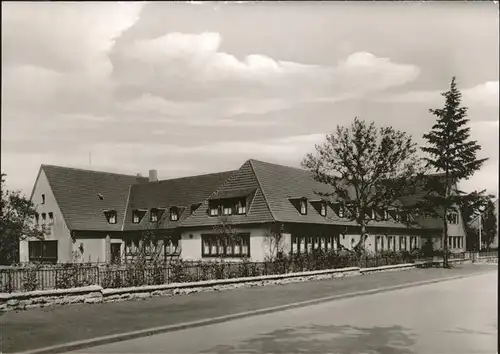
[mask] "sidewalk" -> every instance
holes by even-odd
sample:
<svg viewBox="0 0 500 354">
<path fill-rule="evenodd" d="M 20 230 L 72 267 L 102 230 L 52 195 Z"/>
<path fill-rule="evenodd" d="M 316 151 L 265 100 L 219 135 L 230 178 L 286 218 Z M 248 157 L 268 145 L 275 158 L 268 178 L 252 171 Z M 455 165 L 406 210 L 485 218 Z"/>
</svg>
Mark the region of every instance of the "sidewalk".
<svg viewBox="0 0 500 354">
<path fill-rule="evenodd" d="M 319 298 L 381 288 L 409 283 L 462 276 L 498 270 L 490 265 L 470 265 L 458 266 L 448 270 L 436 268 L 391 272 L 345 278 L 249 288 L 244 288 L 219 292 L 205 292 L 189 295 L 154 298 L 102 304 L 79 304 L 67 306 L 53 307 L 16 312 L 10 312 L 0 315 L 0 329 L 1 335 L 0 352 L 7 353 L 27 350 L 97 337 L 210 318 Z"/>
</svg>

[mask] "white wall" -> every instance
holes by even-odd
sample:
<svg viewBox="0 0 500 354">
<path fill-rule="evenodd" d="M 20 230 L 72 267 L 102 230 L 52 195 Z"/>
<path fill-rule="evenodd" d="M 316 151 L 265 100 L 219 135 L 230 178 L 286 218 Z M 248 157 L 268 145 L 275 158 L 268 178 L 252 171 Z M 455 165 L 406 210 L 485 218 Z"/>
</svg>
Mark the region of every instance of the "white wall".
<svg viewBox="0 0 500 354">
<path fill-rule="evenodd" d="M 77 238 L 73 244 L 73 251 L 79 255 L 78 262 L 105 262 L 105 239 L 101 239 L 97 238 L 96 239 L 88 238 Z M 83 247 L 83 252 L 79 249 L 81 244 Z"/>
<path fill-rule="evenodd" d="M 62 214 L 43 170 L 42 170 L 35 185 L 32 200 L 36 207 L 37 212 L 40 214 L 40 225 L 41 223 L 41 214 L 46 213 L 47 225 L 49 221 L 48 213 L 51 212 L 54 214 L 54 224 L 51 229 L 49 234 L 45 235 L 46 240 L 58 240 L 58 262 L 70 262 L 72 258 L 72 243 L 70 235 L 70 231 L 67 227 Z M 20 242 L 20 262 L 29 262 L 28 240 Z M 45 203 L 41 205 L 41 197 L 43 193 L 45 196 Z"/>
</svg>

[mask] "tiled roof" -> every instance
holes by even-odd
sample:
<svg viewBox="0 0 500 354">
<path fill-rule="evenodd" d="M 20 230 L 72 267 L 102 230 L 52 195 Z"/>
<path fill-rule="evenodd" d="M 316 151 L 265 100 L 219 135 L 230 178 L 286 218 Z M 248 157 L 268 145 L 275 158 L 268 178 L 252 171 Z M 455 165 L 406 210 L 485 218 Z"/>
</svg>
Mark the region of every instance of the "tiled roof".
<svg viewBox="0 0 500 354">
<path fill-rule="evenodd" d="M 314 202 L 322 199 L 316 192 L 331 192 L 328 186 L 314 180 L 311 173 L 301 169 L 254 160 L 249 160 L 211 196 L 205 200 L 201 207 L 180 225 L 188 227 L 199 226 L 213 226 L 219 223 L 219 219 L 208 215 L 209 200 L 241 194 L 255 188 L 255 194 L 248 207 L 247 215 L 232 215 L 227 217 L 228 221 L 233 224 L 261 223 L 278 221 L 283 222 L 340 225 L 357 225 L 355 221 L 339 218 L 332 208 L 327 206 L 327 216 L 322 216 L 315 207 Z M 369 226 L 406 228 L 405 224 L 391 220 L 385 221 L 372 221 Z M 293 199 L 306 198 L 308 207 L 307 214 L 301 215 L 293 203 Z"/>
<path fill-rule="evenodd" d="M 339 217 L 331 207 L 327 205 L 327 215 L 323 217 L 311 202 L 320 200 L 321 198 L 317 193 L 327 193 L 332 192 L 331 188 L 327 185 L 315 181 L 311 173 L 305 170 L 254 160 L 250 160 L 253 168 L 268 202 L 271 211 L 276 221 L 285 222 L 341 225 L 357 225 L 356 221 L 351 221 Z M 302 197 L 307 198 L 307 214 L 303 215 L 299 213 L 297 209 L 289 199 Z M 407 227 L 402 223 L 389 220 L 387 221 L 371 221 L 368 226 L 395 227 Z"/>
<path fill-rule="evenodd" d="M 167 208 L 159 218 L 160 221 L 158 225 L 161 228 L 174 228 L 191 214 L 191 206 L 202 202 L 209 196 L 232 175 L 235 171 L 223 172 L 165 180 L 132 186 L 130 190 L 130 195 L 127 207 L 127 213 L 123 227 L 124 230 L 132 230 L 154 228 L 156 223 L 150 223 L 150 210 L 153 208 Z M 138 224 L 132 222 L 132 214 L 134 209 L 144 209 L 148 211 Z M 170 221 L 169 212 L 170 207 L 178 207 L 181 213 L 177 221 Z"/>
<path fill-rule="evenodd" d="M 234 215 L 228 216 L 228 222 L 236 224 L 244 224 L 273 222 L 274 219 L 270 211 L 251 164 L 250 161 L 247 161 L 221 186 L 211 195 L 206 198 L 198 209 L 191 216 L 181 223 L 181 226 L 189 227 L 202 226 L 214 226 L 220 223 L 219 217 L 208 216 L 209 200 L 219 197 L 231 197 L 242 194 L 248 194 L 249 191 L 254 190 L 256 191 L 250 194 L 248 199 L 246 215 Z"/>
<path fill-rule="evenodd" d="M 48 165 L 42 165 L 41 168 L 45 173 L 68 228 L 72 230 L 91 230 L 114 231 L 120 230 L 130 185 L 147 182 L 148 178 L 127 175 Z M 117 224 L 109 224 L 103 212 L 105 210 L 117 210 Z"/>
</svg>

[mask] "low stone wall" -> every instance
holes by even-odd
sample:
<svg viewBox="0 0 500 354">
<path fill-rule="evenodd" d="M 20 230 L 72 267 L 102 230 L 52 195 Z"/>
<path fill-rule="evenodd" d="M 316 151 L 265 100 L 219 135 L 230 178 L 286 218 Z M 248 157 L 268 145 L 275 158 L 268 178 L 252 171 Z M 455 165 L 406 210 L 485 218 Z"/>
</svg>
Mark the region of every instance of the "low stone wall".
<svg viewBox="0 0 500 354">
<path fill-rule="evenodd" d="M 132 299 L 141 299 L 159 296 L 169 296 L 189 294 L 204 291 L 222 291 L 245 287 L 264 286 L 274 284 L 284 284 L 314 280 L 327 279 L 369 274 L 380 272 L 403 270 L 415 268 L 416 264 L 395 265 L 361 269 L 357 267 L 276 275 L 206 281 L 148 286 L 110 289 L 104 289 L 99 286 L 93 286 L 76 288 L 13 293 L 0 293 L 0 311 L 23 310 L 32 308 L 79 303 L 97 303 L 121 301 Z"/>
<path fill-rule="evenodd" d="M 206 291 L 221 291 L 235 289 L 245 287 L 264 286 L 274 284 L 285 284 L 313 280 L 328 279 L 342 277 L 355 276 L 360 274 L 360 268 L 349 268 L 286 274 L 221 280 L 203 281 L 191 283 L 177 283 L 155 286 L 148 286 L 132 288 L 103 289 L 103 302 L 110 302 L 121 301 L 130 299 L 145 298 L 159 296 L 165 296 L 182 295 Z"/>
<path fill-rule="evenodd" d="M 382 272 L 396 271 L 400 271 L 405 270 L 417 268 L 418 264 L 413 263 L 409 263 L 407 264 L 391 265 L 376 267 L 368 268 L 364 268 L 360 269 L 360 273 L 364 275 L 365 275 Z"/>
<path fill-rule="evenodd" d="M 43 307 L 55 305 L 63 305 L 77 303 L 95 303 L 102 302 L 103 297 L 102 292 L 102 287 L 98 286 L 87 286 L 89 287 L 84 287 L 68 289 L 60 289 L 39 291 L 12 293 L 0 293 L 0 311 L 17 310 L 22 310 L 39 307 Z"/>
</svg>

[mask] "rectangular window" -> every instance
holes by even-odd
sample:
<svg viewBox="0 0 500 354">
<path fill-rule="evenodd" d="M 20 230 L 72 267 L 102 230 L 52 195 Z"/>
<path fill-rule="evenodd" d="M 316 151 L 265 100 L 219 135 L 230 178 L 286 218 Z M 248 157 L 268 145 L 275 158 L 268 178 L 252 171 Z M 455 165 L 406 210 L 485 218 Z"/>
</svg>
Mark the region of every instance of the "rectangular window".
<svg viewBox="0 0 500 354">
<path fill-rule="evenodd" d="M 52 212 L 50 212 L 48 213 L 49 219 L 49 225 L 53 225 L 54 223 L 54 216 Z"/>
<path fill-rule="evenodd" d="M 174 238 L 170 239 L 165 239 L 164 242 L 164 246 L 165 252 L 167 255 L 178 254 L 179 252 L 179 241 L 177 238 Z"/>
<path fill-rule="evenodd" d="M 307 214 L 307 205 L 306 200 L 302 199 L 301 201 L 300 199 L 300 213 L 303 215 Z"/>
<path fill-rule="evenodd" d="M 250 234 L 241 234 L 229 239 L 223 239 L 217 235 L 210 234 L 212 235 L 202 235 L 202 257 L 233 257 L 250 256 L 249 247 L 249 242 Z"/>
<path fill-rule="evenodd" d="M 292 254 L 297 254 L 298 252 L 298 238 L 295 236 L 293 236 L 291 237 L 292 241 L 292 251 L 291 249 Z"/>
<path fill-rule="evenodd" d="M 451 224 L 458 224 L 459 222 L 459 217 L 457 212 L 456 212 L 453 211 L 448 213 L 448 223 Z"/>
<path fill-rule="evenodd" d="M 232 210 L 231 206 L 224 205 L 226 206 L 223 207 L 223 215 L 232 215 Z"/>
<path fill-rule="evenodd" d="M 114 264 L 120 263 L 121 259 L 121 243 L 111 243 L 110 247 L 111 255 L 111 263 Z"/>
<path fill-rule="evenodd" d="M 246 214 L 246 206 L 245 202 L 241 201 L 238 201 L 237 204 L 237 209 L 236 207 L 237 214 L 242 215 L 242 214 Z"/>
<path fill-rule="evenodd" d="M 105 211 L 104 213 L 106 218 L 108 222 L 108 223 L 112 224 L 116 224 L 117 220 L 117 215 L 116 211 L 112 210 L 110 211 Z"/>
<path fill-rule="evenodd" d="M 51 241 L 28 241 L 29 255 L 29 261 L 34 262 L 53 263 L 53 264 L 57 263 L 57 255 L 58 247 L 57 240 Z"/>
<path fill-rule="evenodd" d="M 241 242 L 242 244 L 242 240 L 243 239 L 239 238 L 237 239 L 236 239 L 233 246 L 234 250 L 234 254 L 238 256 L 240 256 L 242 251 L 242 247 Z"/>
<path fill-rule="evenodd" d="M 39 223 L 39 219 L 40 215 L 37 213 L 35 213 L 35 223 L 38 227 Z"/>
<path fill-rule="evenodd" d="M 388 210 L 384 210 L 383 213 L 383 220 L 385 221 L 389 220 L 389 214 Z"/>
<path fill-rule="evenodd" d="M 151 209 L 150 214 L 150 221 L 153 222 L 157 222 L 158 220 L 158 210 L 154 209 Z"/>
<path fill-rule="evenodd" d="M 172 208 L 171 210 L 170 208 L 170 220 L 173 221 L 177 221 L 178 219 L 178 210 L 176 208 Z"/>
<path fill-rule="evenodd" d="M 41 197 L 41 204 L 45 204 L 45 194 L 42 194 Z"/>
<path fill-rule="evenodd" d="M 210 216 L 216 216 L 220 213 L 217 212 L 219 211 L 217 206 L 216 205 L 212 205 L 211 207 L 210 205 L 210 212 L 209 210 Z"/>
<path fill-rule="evenodd" d="M 139 223 L 140 219 L 138 212 L 134 211 L 133 214 L 133 218 L 132 222 L 135 223 Z"/>
<path fill-rule="evenodd" d="M 326 203 L 321 203 L 320 215 L 322 216 L 326 216 L 327 214 L 327 208 Z"/>
<path fill-rule="evenodd" d="M 46 224 L 46 213 L 42 213 L 41 215 L 42 217 L 42 226 L 45 226 Z"/>
<path fill-rule="evenodd" d="M 395 221 L 399 222 L 400 220 L 400 214 L 399 210 L 395 210 Z"/>
<path fill-rule="evenodd" d="M 345 208 L 343 204 L 339 204 L 338 207 L 338 215 L 340 218 L 344 218 L 345 214 Z"/>
</svg>

